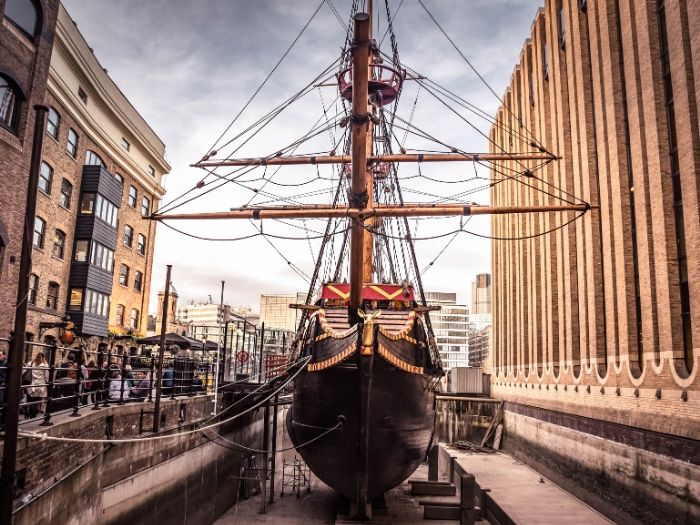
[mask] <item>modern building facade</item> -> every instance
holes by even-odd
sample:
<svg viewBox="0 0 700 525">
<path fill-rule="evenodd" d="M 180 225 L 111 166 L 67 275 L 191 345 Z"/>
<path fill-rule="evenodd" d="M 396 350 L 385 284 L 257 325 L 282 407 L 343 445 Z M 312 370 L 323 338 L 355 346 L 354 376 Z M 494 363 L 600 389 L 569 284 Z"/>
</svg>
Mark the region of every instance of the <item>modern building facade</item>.
<svg viewBox="0 0 700 525">
<path fill-rule="evenodd" d="M 468 337 L 468 363 L 470 367 L 481 367 L 485 372 L 490 369 L 489 360 L 491 337 L 491 325 L 480 329 L 470 329 Z"/>
<path fill-rule="evenodd" d="M 40 322 L 56 322 L 68 316 L 75 324 L 78 335 L 106 337 L 109 333 L 144 335 L 146 330 L 155 229 L 154 223 L 144 217 L 150 214 L 163 195 L 162 177 L 170 168 L 165 158 L 165 146 L 103 69 L 64 8 L 59 6 L 45 99 L 49 108 L 42 160 L 34 232 L 34 249 L 29 301 L 28 331 L 38 333 Z M 52 335 L 50 329 L 41 335 Z"/>
<path fill-rule="evenodd" d="M 441 306 L 441 310 L 429 313 L 436 342 L 445 368 L 464 367 L 468 366 L 468 356 L 469 312 L 467 306 L 457 304 L 457 294 L 453 292 L 426 292 L 426 300 L 428 304 Z"/>
<path fill-rule="evenodd" d="M 46 86 L 59 2 L 55 0 L 0 0 L 0 172 L 2 176 L 0 187 L 0 337 L 7 337 L 13 329 L 25 212 L 35 116 L 34 105 L 45 103 Z"/>
<path fill-rule="evenodd" d="M 491 275 L 487 273 L 477 274 L 471 286 L 471 314 L 491 314 L 492 312 L 491 306 L 492 302 L 492 290 Z"/>
<path fill-rule="evenodd" d="M 296 332 L 299 313 L 299 310 L 289 308 L 289 304 L 304 303 L 306 299 L 306 293 L 300 292 L 296 294 L 262 294 L 260 300 L 260 323 L 265 323 L 266 329 L 273 328 L 287 331 Z"/>
<path fill-rule="evenodd" d="M 576 220 L 574 213 L 495 216 L 491 225 L 494 236 L 524 237 L 522 241 L 493 243 L 494 320 L 492 393 L 506 401 L 506 441 L 525 458 L 556 466 L 556 471 L 585 480 L 604 479 L 605 491 L 636 498 L 635 505 L 660 515 L 663 523 L 700 521 L 697 488 L 700 484 L 700 229 L 700 127 L 697 120 L 700 101 L 700 0 L 547 0 L 536 17 L 491 132 L 492 151 L 530 152 L 533 136 L 562 159 L 537 170 L 533 163 L 509 161 L 494 164 L 494 181 L 502 170 L 534 174 L 525 185 L 512 180 L 492 186 L 493 205 L 560 204 L 562 199 L 588 202 L 595 207 Z M 580 448 L 592 439 L 600 444 L 595 448 Z M 593 493 L 601 483 L 588 484 Z"/>
</svg>

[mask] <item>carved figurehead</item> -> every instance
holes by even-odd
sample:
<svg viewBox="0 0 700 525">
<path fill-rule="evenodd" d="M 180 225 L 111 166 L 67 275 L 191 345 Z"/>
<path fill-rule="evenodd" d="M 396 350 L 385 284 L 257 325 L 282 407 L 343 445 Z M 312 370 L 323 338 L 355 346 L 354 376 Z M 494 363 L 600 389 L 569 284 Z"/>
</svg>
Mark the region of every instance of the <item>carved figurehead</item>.
<svg viewBox="0 0 700 525">
<path fill-rule="evenodd" d="M 363 329 L 361 347 L 361 355 L 372 355 L 374 343 L 374 320 L 381 315 L 381 310 L 378 310 L 371 314 L 366 314 L 362 309 L 358 309 L 358 314 L 363 320 Z"/>
</svg>

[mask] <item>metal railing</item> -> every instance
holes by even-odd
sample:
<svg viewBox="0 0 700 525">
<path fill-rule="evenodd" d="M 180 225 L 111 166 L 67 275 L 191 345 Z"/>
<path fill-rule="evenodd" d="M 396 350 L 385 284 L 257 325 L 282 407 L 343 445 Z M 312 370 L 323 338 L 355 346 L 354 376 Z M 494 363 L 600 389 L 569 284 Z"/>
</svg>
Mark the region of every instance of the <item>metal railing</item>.
<svg viewBox="0 0 700 525">
<path fill-rule="evenodd" d="M 55 343 L 43 343 L 27 341 L 23 358 L 20 412 L 20 424 L 43 419 L 42 425 L 52 426 L 52 416 L 62 413 L 77 417 L 82 409 L 99 410 L 112 404 L 151 401 L 155 398 L 157 356 L 149 352 L 145 355 L 131 355 L 101 344 L 98 350 L 62 347 Z M 164 357 L 161 391 L 163 397 L 193 396 L 213 392 L 215 364 L 205 359 L 199 360 L 189 356 Z M 0 430 L 4 429 L 7 397 L 6 390 L 9 371 L 6 357 L 12 340 L 0 338 Z"/>
</svg>

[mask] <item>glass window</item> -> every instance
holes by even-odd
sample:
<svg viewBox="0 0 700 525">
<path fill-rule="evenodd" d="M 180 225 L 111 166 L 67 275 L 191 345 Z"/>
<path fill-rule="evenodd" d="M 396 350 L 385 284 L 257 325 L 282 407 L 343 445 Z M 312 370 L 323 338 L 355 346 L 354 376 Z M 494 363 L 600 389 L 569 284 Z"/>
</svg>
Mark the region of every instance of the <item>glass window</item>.
<svg viewBox="0 0 700 525">
<path fill-rule="evenodd" d="M 132 247 L 133 241 L 134 232 L 133 228 L 129 225 L 125 225 L 123 243 L 125 246 Z"/>
<path fill-rule="evenodd" d="M 94 207 L 96 216 L 103 221 L 116 229 L 118 222 L 118 208 L 99 194 L 97 194 L 95 198 L 95 203 Z"/>
<path fill-rule="evenodd" d="M 76 262 L 87 262 L 88 258 L 89 242 L 88 240 L 76 240 L 75 245 L 74 256 L 73 260 Z"/>
<path fill-rule="evenodd" d="M 139 313 L 137 309 L 133 309 L 131 310 L 130 323 L 130 328 L 134 329 L 138 328 L 138 325 Z"/>
<path fill-rule="evenodd" d="M 130 186 L 129 190 L 128 199 L 128 203 L 132 208 L 136 208 L 137 196 L 138 193 L 136 187 L 132 186 Z"/>
<path fill-rule="evenodd" d="M 579 6 L 582 11 L 586 11 L 587 7 L 587 0 L 579 0 Z"/>
<path fill-rule="evenodd" d="M 79 98 L 83 101 L 83 103 L 87 104 L 88 98 L 87 94 L 82 87 L 79 86 L 78 90 L 78 94 Z"/>
<path fill-rule="evenodd" d="M 142 292 L 143 274 L 139 271 L 135 271 L 134 278 L 134 290 L 138 292 Z"/>
<path fill-rule="evenodd" d="M 124 286 L 128 286 L 129 268 L 126 264 L 121 264 L 120 271 L 119 280 L 119 284 Z"/>
<path fill-rule="evenodd" d="M 116 306 L 115 317 L 115 324 L 119 326 L 123 326 L 124 324 L 124 305 L 120 304 Z"/>
<path fill-rule="evenodd" d="M 69 209 L 71 205 L 72 194 L 73 186 L 68 180 L 64 178 L 61 184 L 61 188 L 59 198 L 59 204 L 64 207 Z"/>
<path fill-rule="evenodd" d="M 46 223 L 42 218 L 36 216 L 35 219 L 34 229 L 33 246 L 40 248 L 44 248 L 44 243 Z"/>
<path fill-rule="evenodd" d="M 95 241 L 92 241 L 90 257 L 90 263 L 95 266 L 111 273 L 113 272 L 114 260 L 114 251 Z"/>
<path fill-rule="evenodd" d="M 101 157 L 91 150 L 86 150 L 84 165 L 96 165 L 101 166 L 106 168 L 105 164 Z"/>
<path fill-rule="evenodd" d="M 147 196 L 142 198 L 142 203 L 141 214 L 144 216 L 148 216 L 150 213 L 150 200 Z"/>
<path fill-rule="evenodd" d="M 62 231 L 56 228 L 54 238 L 53 252 L 53 256 L 63 260 L 64 254 L 66 234 Z"/>
<path fill-rule="evenodd" d="M 57 310 L 58 306 L 59 288 L 60 290 L 59 284 L 55 282 L 49 282 L 48 287 L 47 297 L 46 304 L 46 308 L 53 310 Z"/>
<path fill-rule="evenodd" d="M 6 0 L 5 5 L 5 16 L 15 24 L 20 29 L 29 36 L 33 38 L 37 32 L 38 28 L 39 14 L 39 9 L 35 1 L 31 0 Z"/>
<path fill-rule="evenodd" d="M 565 48 L 566 40 L 566 33 L 565 18 L 564 9 L 562 5 L 559 6 L 558 17 L 559 43 L 560 47 L 563 49 Z"/>
<path fill-rule="evenodd" d="M 155 178 L 156 174 L 155 170 L 153 166 L 149 165 L 148 168 L 148 172 L 151 177 Z"/>
<path fill-rule="evenodd" d="M 124 150 L 129 151 L 130 149 L 130 143 L 127 139 L 123 138 L 122 139 L 121 144 Z"/>
<path fill-rule="evenodd" d="M 35 274 L 30 274 L 29 279 L 28 302 L 27 304 L 36 305 L 38 291 L 39 281 L 39 277 Z"/>
<path fill-rule="evenodd" d="M 70 295 L 69 310 L 81 310 L 82 306 L 83 293 L 83 289 L 77 288 L 72 288 L 70 291 Z"/>
<path fill-rule="evenodd" d="M 145 253 L 146 239 L 144 235 L 140 234 L 138 234 L 137 241 L 137 246 L 136 250 L 138 254 L 144 255 Z"/>
<path fill-rule="evenodd" d="M 69 127 L 67 143 L 67 152 L 73 157 L 77 157 L 78 139 L 78 135 L 76 131 Z"/>
<path fill-rule="evenodd" d="M 40 190 L 47 194 L 51 193 L 52 180 L 53 176 L 53 168 L 45 162 L 42 162 L 41 165 L 38 186 Z"/>
<path fill-rule="evenodd" d="M 0 122 L 14 131 L 16 131 L 19 113 L 19 102 L 20 98 L 16 90 L 4 76 L 0 75 Z"/>
<path fill-rule="evenodd" d="M 95 193 L 86 193 L 82 195 L 81 204 L 81 208 L 80 213 L 86 215 L 91 215 L 94 213 L 95 199 Z"/>
<path fill-rule="evenodd" d="M 84 311 L 91 314 L 102 317 L 107 317 L 109 309 L 109 296 L 90 289 L 87 289 L 85 293 Z"/>
<path fill-rule="evenodd" d="M 545 80 L 549 79 L 548 78 L 549 70 L 549 52 L 548 47 L 546 42 L 544 42 L 542 47 L 543 63 L 543 75 Z"/>
<path fill-rule="evenodd" d="M 118 180 L 121 185 L 123 185 L 124 181 L 124 177 L 117 173 L 114 174 L 114 175 L 117 180 Z"/>
<path fill-rule="evenodd" d="M 52 107 L 50 107 L 48 113 L 46 128 L 47 133 L 54 138 L 58 139 L 59 130 L 60 122 L 60 116 L 56 110 Z"/>
</svg>

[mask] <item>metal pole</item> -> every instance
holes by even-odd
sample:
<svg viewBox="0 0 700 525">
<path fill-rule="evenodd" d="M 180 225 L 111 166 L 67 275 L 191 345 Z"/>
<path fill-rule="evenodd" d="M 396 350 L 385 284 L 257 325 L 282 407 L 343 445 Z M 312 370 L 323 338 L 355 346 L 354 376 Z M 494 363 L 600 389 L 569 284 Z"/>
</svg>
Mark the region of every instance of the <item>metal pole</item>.
<svg viewBox="0 0 700 525">
<path fill-rule="evenodd" d="M 163 377 L 163 361 L 165 345 L 165 340 L 167 324 L 169 295 L 171 279 L 171 273 L 172 265 L 167 265 L 166 275 L 165 292 L 163 300 L 162 317 L 157 369 L 156 396 L 153 415 L 153 433 L 158 433 L 160 426 L 160 412 L 161 396 Z"/>
<path fill-rule="evenodd" d="M 217 354 L 215 366 L 214 389 L 214 399 L 213 412 L 216 413 L 218 396 L 219 374 L 219 367 L 221 356 L 221 344 L 222 340 L 221 335 L 222 326 L 224 315 L 224 297 L 225 281 L 221 280 L 221 293 L 219 311 L 219 335 L 217 343 Z"/>
<path fill-rule="evenodd" d="M 223 383 L 227 374 L 226 375 L 228 350 L 227 346 L 230 345 L 230 341 L 228 339 L 228 332 L 229 320 L 226 320 L 224 324 L 223 349 L 222 350 L 221 365 L 219 381 L 221 383 Z"/>
<path fill-rule="evenodd" d="M 274 504 L 275 481 L 276 463 L 277 441 L 278 419 L 279 394 L 276 394 L 274 398 L 274 404 L 273 419 L 272 423 L 273 427 L 272 432 L 272 450 L 270 474 L 270 493 L 269 502 Z"/>
<path fill-rule="evenodd" d="M 263 321 L 261 324 L 261 333 L 259 362 L 258 375 L 258 383 L 263 383 L 263 352 L 265 341 L 265 324 Z"/>
<path fill-rule="evenodd" d="M 25 350 L 28 288 L 32 262 L 32 248 L 37 196 L 38 181 L 42 152 L 45 125 L 48 107 L 37 104 L 34 108 L 36 113 L 35 118 L 30 168 L 27 187 L 26 204 L 18 282 L 14 324 L 14 333 L 7 361 L 8 375 L 6 391 L 7 401 L 2 463 L 0 474 L 0 525 L 10 525 L 12 521 L 12 512 L 15 489 L 15 478 L 19 408 L 21 397 L 21 385 L 22 367 Z"/>
<path fill-rule="evenodd" d="M 266 401 L 264 407 L 264 422 L 263 443 L 262 450 L 264 450 L 263 457 L 263 466 L 262 489 L 262 505 L 261 512 L 266 513 L 267 497 L 266 493 L 267 489 L 268 465 L 269 459 L 270 410 L 269 401 Z"/>
</svg>

